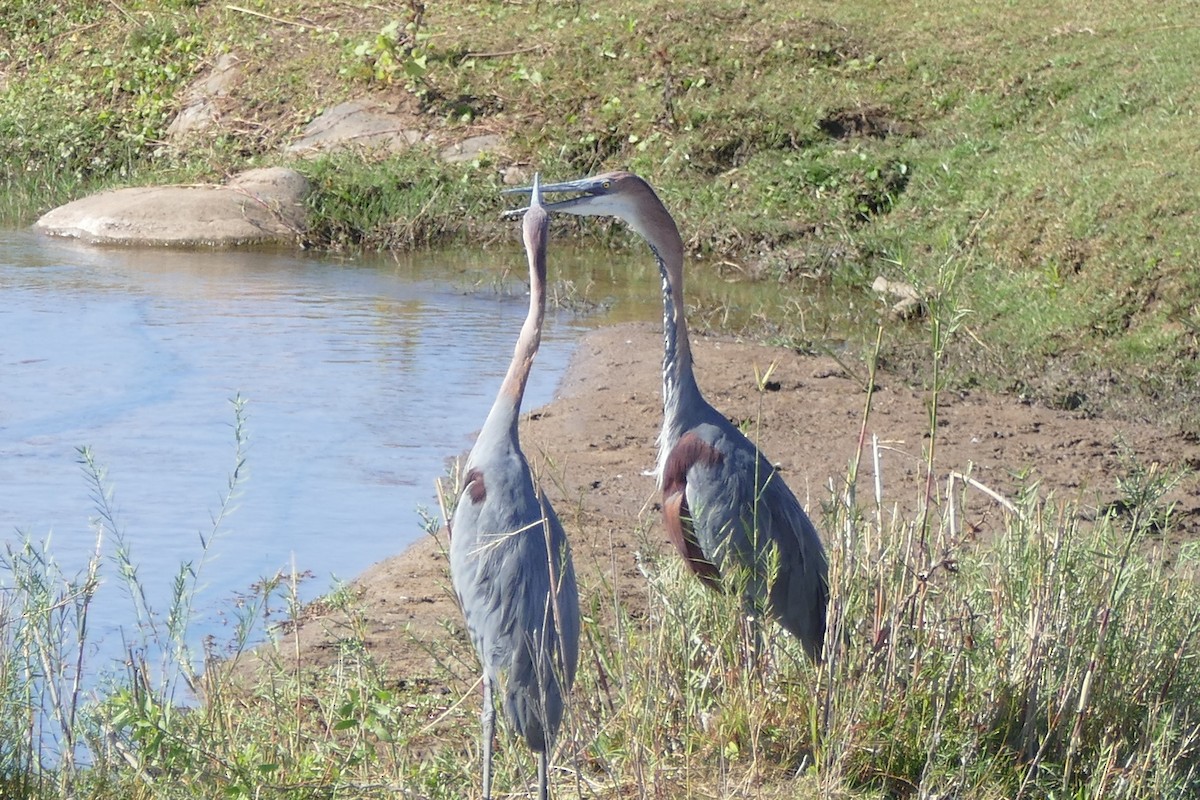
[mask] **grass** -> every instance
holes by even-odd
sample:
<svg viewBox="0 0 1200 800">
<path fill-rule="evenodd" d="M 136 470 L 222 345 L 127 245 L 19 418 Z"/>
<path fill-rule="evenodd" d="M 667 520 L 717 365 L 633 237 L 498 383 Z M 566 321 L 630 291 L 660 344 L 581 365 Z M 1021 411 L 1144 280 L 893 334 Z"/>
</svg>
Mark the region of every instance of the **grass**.
<svg viewBox="0 0 1200 800">
<path fill-rule="evenodd" d="M 580 671 L 558 749 L 553 780 L 558 797 L 821 797 L 1136 798 L 1185 797 L 1200 791 L 1200 548 L 1167 546 L 1174 523 L 1165 498 L 1177 477 L 1154 465 L 1127 463 L 1118 483 L 1125 499 L 1097 519 L 1030 486 L 1019 497 L 1003 498 L 967 474 L 921 477 L 911 486 L 889 486 L 878 443 L 861 436 L 862 448 L 842 480 L 830 484 L 818 519 L 830 556 L 831 595 L 826 659 L 814 666 L 783 631 L 769 626 L 767 669 L 747 670 L 740 600 L 707 591 L 672 554 L 659 554 L 646 528 L 639 547 L 645 603 L 634 603 L 601 572 L 581 575 L 584 624 Z M 0 594 L 0 786 L 23 797 L 462 797 L 478 781 L 478 668 L 459 618 L 434 640 L 413 641 L 441 664 L 433 683 L 394 683 L 362 643 L 370 637 L 352 591 L 336 591 L 322 601 L 347 613 L 351 627 L 331 668 L 314 673 L 298 648 L 248 648 L 272 617 L 300 618 L 294 575 L 264 581 L 232 609 L 238 624 L 231 640 L 196 653 L 187 647 L 191 594 L 224 513 L 200 542 L 200 558 L 180 568 L 167 614 L 146 607 L 136 560 L 124 543 L 102 469 L 86 451 L 81 462 L 96 499 L 96 550 L 81 574 L 64 575 L 47 549 L 28 541 L 7 551 Z M 113 570 L 133 601 L 126 629 L 131 645 L 127 666 L 95 687 L 84 681 L 93 637 L 86 618 L 98 585 Z M 522 795 L 537 771 L 530 752 L 503 737 L 496 764 L 497 791 Z M 1007 512 L 1000 536 L 981 540 L 964 521 L 975 505 L 1000 503 Z M 223 509 L 237 495 L 244 439 L 239 432 Z M 893 511 L 897 492 L 916 492 L 923 505 L 907 518 Z M 858 473 L 868 459 L 878 479 L 865 486 Z M 928 457 L 932 461 L 938 426 L 933 418 Z M 862 431 L 872 415 L 867 392 Z"/>
<path fill-rule="evenodd" d="M 877 2 L 753 7 L 728 0 L 692 4 L 615 2 L 588 8 L 560 0 L 523 4 L 444 0 L 384 7 L 296 0 L 235 5 L 173 0 L 125 0 L 114 7 L 22 0 L 0 12 L 2 219 L 17 224 L 66 199 L 109 185 L 218 178 L 249 165 L 289 162 L 281 147 L 321 110 L 352 97 L 368 94 L 400 110 L 411 124 L 446 142 L 482 131 L 502 133 L 506 148 L 459 166 L 439 163 L 431 146 L 381 160 L 359 156 L 294 164 L 314 179 L 312 245 L 341 250 L 494 242 L 508 233 L 497 218 L 501 170 L 514 163 L 566 178 L 624 165 L 649 177 L 678 218 L 699 270 L 729 262 L 761 282 L 761 294 L 830 295 L 825 325 L 866 352 L 879 319 L 867 288 L 877 274 L 932 292 L 946 263 L 957 264 L 954 292 L 971 312 L 970 332 L 947 353 L 946 374 L 959 386 L 1018 392 L 1083 412 L 1159 419 L 1196 434 L 1197 341 L 1196 202 L 1187 181 L 1200 167 L 1191 136 L 1197 96 L 1189 59 L 1200 39 L 1187 9 L 1101 1 L 1080 9 L 1025 2 L 985 8 L 961 0 L 904 9 Z M 219 125 L 191 142 L 165 144 L 165 127 L 180 107 L 183 88 L 224 53 L 236 54 L 245 75 L 224 101 Z M 925 352 L 919 325 L 890 329 L 881 357 L 899 371 L 918 372 Z M 747 333 L 810 345 L 813 338 L 788 319 L 764 319 Z M 563 225 L 606 247 L 632 243 L 618 227 Z"/>
</svg>

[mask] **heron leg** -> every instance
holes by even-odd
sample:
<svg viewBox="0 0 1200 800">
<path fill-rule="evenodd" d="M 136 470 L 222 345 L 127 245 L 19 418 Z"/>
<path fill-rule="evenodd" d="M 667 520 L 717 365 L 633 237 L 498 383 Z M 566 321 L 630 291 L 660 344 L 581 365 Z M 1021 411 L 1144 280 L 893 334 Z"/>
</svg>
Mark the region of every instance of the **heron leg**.
<svg viewBox="0 0 1200 800">
<path fill-rule="evenodd" d="M 539 753 L 538 772 L 538 794 L 539 800 L 549 800 L 548 777 L 548 765 L 549 755 L 548 748 Z"/>
<path fill-rule="evenodd" d="M 483 679 L 483 706 L 481 715 L 482 733 L 482 746 L 483 772 L 482 776 L 483 788 L 483 800 L 491 800 L 492 776 L 492 755 L 495 721 L 495 708 L 493 700 L 493 689 L 491 677 L 485 672 Z"/>
</svg>

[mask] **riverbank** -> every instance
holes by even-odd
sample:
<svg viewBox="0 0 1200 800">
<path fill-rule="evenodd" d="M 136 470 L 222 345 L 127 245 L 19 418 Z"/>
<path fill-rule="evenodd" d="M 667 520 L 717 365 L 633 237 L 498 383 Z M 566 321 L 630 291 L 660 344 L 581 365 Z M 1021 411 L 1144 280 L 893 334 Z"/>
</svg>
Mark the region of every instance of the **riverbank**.
<svg viewBox="0 0 1200 800">
<path fill-rule="evenodd" d="M 1136 513 L 1128 486 L 1139 471 L 1192 469 L 1162 501 L 1174 507 L 1168 538 L 1146 545 L 1173 549 L 1200 536 L 1200 443 L 1150 424 L 1101 420 L 979 392 L 960 392 L 941 396 L 931 484 L 925 467 L 929 441 L 928 395 L 909 388 L 898 376 L 878 373 L 868 423 L 863 427 L 866 371 L 851 375 L 837 360 L 715 336 L 702 336 L 694 344 L 698 381 L 713 405 L 741 424 L 779 466 L 827 540 L 835 534 L 822 511 L 834 488 L 840 494 L 863 432 L 867 448 L 857 487 L 861 501 L 874 506 L 873 440 L 878 453 L 882 507 L 900 521 L 914 519 L 928 490 L 939 517 L 958 501 L 965 543 L 988 541 L 1004 534 L 1007 506 L 1028 490 L 1062 503 L 1077 503 L 1085 520 Z M 661 334 L 656 325 L 628 324 L 599 329 L 583 337 L 555 401 L 522 419 L 522 443 L 569 535 L 585 601 L 616 602 L 636 617 L 646 611 L 649 584 L 639 565 L 674 557 L 659 523 L 657 492 L 651 475 L 661 412 L 660 382 Z M 319 602 L 302 613 L 297 629 L 278 641 L 276 656 L 287 663 L 320 671 L 335 670 L 347 651 L 366 650 L 396 685 L 465 689 L 474 680 L 469 663 L 455 663 L 446 656 L 463 648 L 460 616 L 448 581 L 445 530 L 370 568 L 351 583 L 341 611 Z M 399 513 L 398 524 L 418 527 L 418 519 Z M 755 377 L 770 370 L 770 379 L 760 393 Z M 966 488 L 951 475 L 967 476 L 976 483 Z"/>
<path fill-rule="evenodd" d="M 626 167 L 648 178 L 678 220 L 690 256 L 769 292 L 824 293 L 837 301 L 818 310 L 798 302 L 794 314 L 757 319 L 740 334 L 813 350 L 832 338 L 868 350 L 881 315 L 869 288 L 877 278 L 910 286 L 948 332 L 943 375 L 951 386 L 1017 394 L 1053 406 L 1162 424 L 1195 435 L 1200 432 L 1200 342 L 1199 203 L 1188 178 L 1200 171 L 1193 129 L 1197 98 L 1191 55 L 1200 49 L 1200 33 L 1185 6 L 1162 8 L 1149 22 L 1143 9 L 1107 0 L 1083 9 L 1028 3 L 982 8 L 965 0 L 900 9 L 886 3 L 757 5 L 711 0 L 680 8 L 621 0 L 591 9 L 572 3 L 411 2 L 392 7 L 289 0 L 264 6 L 178 1 L 105 4 L 24 0 L 0 16 L 0 176 L 0 220 L 24 223 L 68 200 L 118 185 L 220 183 L 249 167 L 287 166 L 310 182 L 305 246 L 348 252 L 494 242 L 511 236 L 500 191 L 537 170 L 554 181 Z M 883 358 L 898 374 L 919 375 L 927 345 L 923 323 L 896 319 Z M 366 127 L 331 149 L 312 127 L 335 110 L 358 110 Z M 555 237 L 579 236 L 612 248 L 632 243 L 621 226 L 559 221 Z"/>
<path fill-rule="evenodd" d="M 522 420 L 522 441 L 571 538 L 582 598 L 580 666 L 553 762 L 556 797 L 871 798 L 906 795 L 1045 798 L 1065 793 L 1135 800 L 1196 794 L 1200 666 L 1191 656 L 1200 632 L 1200 539 L 1197 535 L 1197 443 L 1157 427 L 1097 420 L 982 393 L 918 393 L 888 371 L 877 372 L 870 390 L 856 364 L 702 334 L 694 339 L 697 377 L 709 398 L 762 444 L 811 511 L 828 549 L 831 570 L 826 659 L 815 666 L 777 626 L 765 626 L 770 663 L 764 671 L 747 670 L 739 600 L 704 589 L 663 543 L 650 467 L 660 413 L 658 325 L 601 328 L 583 339 L 557 399 Z M 439 800 L 478 796 L 479 667 L 448 589 L 443 539 L 411 509 L 389 509 L 395 523 L 432 536 L 305 607 L 289 575 L 270 577 L 234 598 L 225 613 L 229 637 L 208 637 L 202 675 L 182 644 L 161 668 L 135 642 L 110 685 L 95 696 L 80 692 L 69 671 L 93 645 L 81 627 L 97 581 L 63 576 L 34 544 L 7 553 L 19 592 L 0 602 L 7 658 L 0 660 L 0 685 L 21 699 L 55 680 L 48 731 L 15 714 L 0 719 L 18 759 L 46 751 L 46 735 L 76 736 L 94 760 L 50 770 L 16 760 L 6 794 L 27 797 L 290 797 L 313 794 Z M 499 794 L 523 796 L 535 769 L 526 747 L 500 736 L 495 773 Z M 327 535 L 347 542 L 363 529 L 349 517 Z M 277 641 L 251 648 L 263 621 L 276 626 Z M 139 586 L 136 563 L 117 561 L 133 590 Z M 99 502 L 108 502 L 103 474 L 93 471 Z M 853 494 L 843 483 L 861 454 Z M 239 493 L 240 457 L 227 502 Z M 45 663 L 66 670 L 43 678 Z M 177 582 L 188 591 L 189 562 Z M 1131 755 L 1113 763 L 1113 747 Z"/>
</svg>

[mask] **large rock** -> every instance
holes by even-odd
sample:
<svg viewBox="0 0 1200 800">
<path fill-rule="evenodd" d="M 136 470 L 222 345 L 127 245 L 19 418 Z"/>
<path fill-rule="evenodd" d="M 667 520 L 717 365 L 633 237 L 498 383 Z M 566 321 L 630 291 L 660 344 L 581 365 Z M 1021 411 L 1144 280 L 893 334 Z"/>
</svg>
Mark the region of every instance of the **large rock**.
<svg viewBox="0 0 1200 800">
<path fill-rule="evenodd" d="M 306 227 L 305 199 L 310 187 L 303 174 L 284 168 L 253 169 L 237 176 L 225 185 L 170 186 L 129 188 L 103 192 L 66 204 L 47 213 L 33 227 L 51 235 L 77 238 L 93 244 L 206 246 L 229 246 L 265 243 L 293 243 L 302 237 Z"/>
<path fill-rule="evenodd" d="M 424 133 L 411 127 L 411 121 L 368 99 L 357 99 L 334 106 L 310 122 L 298 139 L 285 149 L 287 153 L 306 156 L 334 150 L 354 149 L 389 153 L 400 152 L 425 139 Z"/>
<path fill-rule="evenodd" d="M 426 132 L 420 128 L 421 119 L 397 109 L 386 106 L 370 98 L 360 98 L 333 106 L 311 121 L 294 141 L 285 150 L 287 154 L 308 157 L 328 152 L 349 150 L 374 155 L 388 155 L 398 153 L 419 144 L 438 147 L 438 158 L 449 163 L 469 162 L 503 147 L 503 138 L 495 134 L 482 134 L 445 144 L 447 136 Z"/>
</svg>

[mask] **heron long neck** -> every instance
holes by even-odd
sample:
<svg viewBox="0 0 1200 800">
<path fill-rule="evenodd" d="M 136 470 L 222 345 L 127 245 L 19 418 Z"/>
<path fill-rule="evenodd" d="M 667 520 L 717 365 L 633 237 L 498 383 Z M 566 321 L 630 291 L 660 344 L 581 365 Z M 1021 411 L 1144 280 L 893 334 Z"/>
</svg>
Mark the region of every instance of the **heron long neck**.
<svg viewBox="0 0 1200 800">
<path fill-rule="evenodd" d="M 659 268 L 662 280 L 664 352 L 662 366 L 664 418 L 659 438 L 659 453 L 657 474 L 661 480 L 667 457 L 682 434 L 686 414 L 701 397 L 692 371 L 692 358 L 685 316 L 683 293 L 683 246 L 676 227 L 672 221 L 669 228 L 660 227 L 658 241 L 650 240 Z"/>
<path fill-rule="evenodd" d="M 679 412 L 679 403 L 687 392 L 697 390 L 692 368 L 692 359 L 686 321 L 682 284 L 682 265 L 672 265 L 667 263 L 657 249 L 655 253 L 659 265 L 662 282 L 664 338 L 663 377 L 663 392 L 664 406 L 668 417 Z"/>
<path fill-rule="evenodd" d="M 526 385 L 532 365 L 540 344 L 546 299 L 545 285 L 546 271 L 544 251 L 540 254 L 535 251 L 529 254 L 530 268 L 530 297 L 529 310 L 521 330 L 510 365 L 481 433 L 480 440 L 487 432 L 498 434 L 505 430 L 509 431 L 515 440 L 519 414 Z"/>
</svg>

